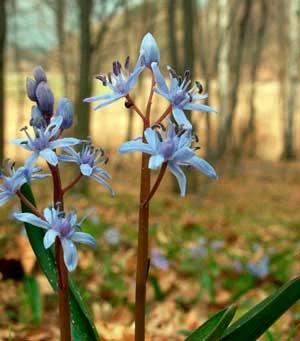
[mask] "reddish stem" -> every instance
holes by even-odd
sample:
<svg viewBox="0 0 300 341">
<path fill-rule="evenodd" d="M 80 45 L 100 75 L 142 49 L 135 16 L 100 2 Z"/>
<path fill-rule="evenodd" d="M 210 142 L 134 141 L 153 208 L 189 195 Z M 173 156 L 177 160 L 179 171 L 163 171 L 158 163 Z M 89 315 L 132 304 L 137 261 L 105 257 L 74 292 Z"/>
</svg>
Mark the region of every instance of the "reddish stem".
<svg viewBox="0 0 300 341">
<path fill-rule="evenodd" d="M 43 215 L 29 200 L 18 190 L 16 193 L 20 199 L 32 212 L 33 213 L 37 216 L 44 220 L 45 220 L 44 216 Z"/>
<path fill-rule="evenodd" d="M 149 121 L 151 111 L 152 101 L 153 96 L 154 92 L 153 87 L 154 87 L 156 83 L 154 74 L 151 68 L 151 72 L 152 82 L 149 96 L 146 109 L 146 117 Z"/>
<path fill-rule="evenodd" d="M 154 125 L 156 125 L 162 122 L 167 116 L 171 111 L 172 107 L 171 103 L 166 109 L 162 115 L 160 117 L 155 123 Z"/>
<path fill-rule="evenodd" d="M 71 333 L 70 316 L 69 299 L 68 276 L 68 271 L 64 262 L 62 245 L 59 238 L 56 238 L 55 243 L 55 254 L 58 272 L 58 289 L 59 311 L 59 319 L 60 329 L 61 341 L 71 341 Z M 63 212 L 64 208 L 64 203 L 63 192 L 61 182 L 59 167 L 48 164 L 49 167 L 52 174 L 53 184 L 54 193 L 53 194 L 54 208 L 60 202 L 60 208 Z"/>
<path fill-rule="evenodd" d="M 144 122 L 145 120 L 145 116 L 142 112 L 137 106 L 134 102 L 130 95 L 128 93 L 126 96 L 127 101 L 130 103 L 130 107 L 141 117 Z"/>
<path fill-rule="evenodd" d="M 82 177 L 83 176 L 82 173 L 79 173 L 75 179 L 71 182 L 64 188 L 62 189 L 62 193 L 63 195 L 77 183 Z"/>
<path fill-rule="evenodd" d="M 151 190 L 149 193 L 147 198 L 143 204 L 143 206 L 144 206 L 149 203 L 152 198 L 156 192 L 162 180 L 164 175 L 167 168 L 167 162 L 164 162 L 161 167 L 160 172 L 156 180 L 156 181 Z"/>
</svg>

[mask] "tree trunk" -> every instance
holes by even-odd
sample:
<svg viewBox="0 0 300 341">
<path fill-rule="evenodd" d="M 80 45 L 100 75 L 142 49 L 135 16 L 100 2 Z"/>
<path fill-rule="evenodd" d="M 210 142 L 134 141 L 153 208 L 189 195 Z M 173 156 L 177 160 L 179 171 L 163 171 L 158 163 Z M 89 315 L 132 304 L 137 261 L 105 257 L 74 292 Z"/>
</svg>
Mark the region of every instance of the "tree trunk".
<svg viewBox="0 0 300 341">
<path fill-rule="evenodd" d="M 178 71 L 178 54 L 176 38 L 177 27 L 176 26 L 176 14 L 177 0 L 168 0 L 167 9 L 168 13 L 167 18 L 168 16 L 168 34 L 169 40 L 168 38 L 169 46 L 168 44 L 169 50 L 169 55 L 171 63 L 170 65 L 171 65 L 174 70 Z"/>
<path fill-rule="evenodd" d="M 256 85 L 257 73 L 261 60 L 268 21 L 268 4 L 267 0 L 261 0 L 260 19 L 259 26 L 256 32 L 254 42 L 252 57 L 252 62 L 250 72 L 250 85 L 249 108 L 249 118 L 247 123 L 242 130 L 240 139 L 239 144 L 235 149 L 234 156 L 234 164 L 236 165 L 239 163 L 242 156 L 244 147 L 247 140 L 252 137 L 252 140 L 250 154 L 254 156 L 255 150 L 255 123 L 256 113 L 255 100 L 257 87 Z"/>
<path fill-rule="evenodd" d="M 88 0 L 82 1 L 78 0 L 79 10 L 80 34 L 80 52 L 79 73 L 78 86 L 77 84 L 78 91 L 76 97 L 75 112 L 77 120 L 75 127 L 76 136 L 80 138 L 86 138 L 89 134 L 90 112 L 89 108 L 89 104 L 83 102 L 83 99 L 89 97 L 91 94 L 92 84 L 91 80 L 90 67 L 92 58 L 91 51 L 91 45 L 90 22 L 91 15 L 92 9 L 92 0 Z"/>
<path fill-rule="evenodd" d="M 5 112 L 4 91 L 4 76 L 5 52 L 6 30 L 6 22 L 7 18 L 6 11 L 6 2 L 7 1 L 3 0 L 1 1 L 0 2 L 0 18 L 1 16 L 0 25 L 0 161 L 1 163 L 4 158 L 4 118 Z"/>
<path fill-rule="evenodd" d="M 297 77 L 297 70 L 298 72 L 297 63 L 298 63 L 297 59 L 299 50 L 298 46 L 299 40 L 299 28 L 300 6 L 300 0 L 290 0 L 289 17 L 289 47 L 288 70 L 288 88 L 287 119 L 285 123 L 284 142 L 283 158 L 288 160 L 295 159 L 294 142 L 294 121 L 295 101 L 296 97 Z"/>
<path fill-rule="evenodd" d="M 220 158 L 225 153 L 227 146 L 232 134 L 232 128 L 235 116 L 235 110 L 238 99 L 239 85 L 240 87 L 241 70 L 246 39 L 246 35 L 251 9 L 253 2 L 252 0 L 245 0 L 243 7 L 243 14 L 239 23 L 236 46 L 231 47 L 231 63 L 230 72 L 231 76 L 229 84 L 228 81 L 229 77 L 226 76 L 227 83 L 227 87 L 229 87 L 229 94 L 224 87 L 225 87 L 225 79 L 220 82 L 224 82 L 221 86 L 222 90 L 221 96 L 225 96 L 225 92 L 228 97 L 226 99 L 223 97 L 224 104 L 221 102 L 222 109 L 220 116 L 224 116 L 224 119 L 220 119 L 218 142 L 218 153 L 217 157 Z M 227 9 L 224 9 L 224 3 L 226 3 L 226 8 L 229 4 L 228 0 L 220 0 L 223 10 L 228 18 Z M 228 59 L 229 45 L 224 47 L 226 52 L 227 64 L 229 63 Z M 218 73 L 224 71 L 221 63 Z M 225 72 L 228 72 L 228 67 L 224 62 Z M 222 48 L 220 54 L 220 58 L 225 60 L 225 56 L 222 58 Z M 225 104 L 225 113 L 223 110 L 223 105 Z M 224 77 L 221 73 L 219 77 Z"/>
<path fill-rule="evenodd" d="M 66 10 L 66 0 L 56 0 L 55 6 L 55 10 L 56 28 L 58 41 L 59 53 L 59 60 L 61 72 L 63 76 L 63 92 L 64 92 L 63 96 L 68 97 L 68 66 L 66 62 L 65 43 L 65 32 L 64 25 L 65 19 L 64 21 Z"/>
</svg>

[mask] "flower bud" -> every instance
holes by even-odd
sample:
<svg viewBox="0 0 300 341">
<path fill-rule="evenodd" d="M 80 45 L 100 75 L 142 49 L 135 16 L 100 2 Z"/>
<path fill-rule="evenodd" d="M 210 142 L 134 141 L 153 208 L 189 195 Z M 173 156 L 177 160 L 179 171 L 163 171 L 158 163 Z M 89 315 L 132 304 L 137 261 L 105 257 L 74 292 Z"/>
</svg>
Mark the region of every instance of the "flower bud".
<svg viewBox="0 0 300 341">
<path fill-rule="evenodd" d="M 47 83 L 48 82 L 43 81 L 38 84 L 38 85 L 36 89 L 36 95 L 39 107 L 42 112 L 47 112 L 47 113 L 52 115 L 53 111 L 54 101 L 54 97 L 52 92 L 50 88 Z"/>
<path fill-rule="evenodd" d="M 63 120 L 61 126 L 62 129 L 67 129 L 71 127 L 73 123 L 73 119 L 74 115 L 73 114 L 73 110 L 72 105 L 70 100 L 66 98 L 63 98 L 59 99 L 56 115 L 57 116 L 62 116 Z"/>
<path fill-rule="evenodd" d="M 37 85 L 37 83 L 34 79 L 28 78 L 26 80 L 26 87 L 27 95 L 31 101 L 37 101 L 36 95 L 35 93 Z"/>
<path fill-rule="evenodd" d="M 144 37 L 141 44 L 140 51 L 140 58 L 142 62 L 146 67 L 151 68 L 151 62 L 155 62 L 159 63 L 160 59 L 160 56 L 159 49 L 155 40 L 151 33 L 147 33 Z"/>
<path fill-rule="evenodd" d="M 31 112 L 31 116 L 30 125 L 36 128 L 40 129 L 44 127 L 46 123 L 45 122 L 44 118 L 41 112 L 37 106 L 32 106 Z"/>
<path fill-rule="evenodd" d="M 34 77 L 37 83 L 37 84 L 43 81 L 43 82 L 47 82 L 47 78 L 44 70 L 40 65 L 36 65 L 38 66 L 35 66 L 34 71 Z"/>
</svg>

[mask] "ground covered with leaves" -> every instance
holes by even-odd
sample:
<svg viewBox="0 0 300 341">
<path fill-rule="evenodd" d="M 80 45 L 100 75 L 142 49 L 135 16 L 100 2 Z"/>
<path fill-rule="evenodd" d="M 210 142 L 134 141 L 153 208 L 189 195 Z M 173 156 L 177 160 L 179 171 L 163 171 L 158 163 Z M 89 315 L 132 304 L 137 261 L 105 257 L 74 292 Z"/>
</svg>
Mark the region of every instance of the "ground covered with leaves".
<svg viewBox="0 0 300 341">
<path fill-rule="evenodd" d="M 196 194 L 189 193 L 184 199 L 172 191 L 171 176 L 167 176 L 151 203 L 150 235 L 151 253 L 147 305 L 147 340 L 184 340 L 187 335 L 214 313 L 234 302 L 238 302 L 237 317 L 269 295 L 287 281 L 299 275 L 300 243 L 299 239 L 300 213 L 299 207 L 300 199 L 300 163 L 272 163 L 250 160 L 234 173 L 220 165 L 215 166 L 221 178 L 216 182 L 208 181 L 198 174 L 200 192 Z M 72 275 L 90 309 L 102 341 L 133 340 L 134 326 L 134 303 L 139 183 L 136 173 L 138 168 L 138 161 L 126 156 L 111 172 L 113 177 L 112 184 L 117 194 L 115 198 L 110 198 L 104 189 L 91 183 L 89 197 L 84 197 L 79 193 L 72 193 L 66 201 L 66 207 L 77 207 L 79 217 L 88 213 L 88 217 L 81 228 L 97 237 L 98 247 L 95 251 L 79 246 L 79 266 Z M 11 212 L 19 207 L 16 201 L 0 208 L 0 296 L 0 340 L 18 340 L 37 341 L 58 339 L 56 298 L 46 280 L 38 268 L 20 224 L 11 220 Z M 300 340 L 300 306 L 295 304 L 260 340 Z M 48 206 L 52 198 L 45 195 L 45 184 L 47 180 L 42 184 L 35 184 L 33 189 L 40 207 Z"/>
</svg>

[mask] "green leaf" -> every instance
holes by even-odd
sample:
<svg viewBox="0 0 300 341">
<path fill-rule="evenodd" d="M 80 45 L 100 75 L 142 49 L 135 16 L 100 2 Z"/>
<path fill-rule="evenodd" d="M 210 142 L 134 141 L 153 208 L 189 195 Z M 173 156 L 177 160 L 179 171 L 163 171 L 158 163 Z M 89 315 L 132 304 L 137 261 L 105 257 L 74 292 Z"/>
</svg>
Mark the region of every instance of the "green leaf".
<svg viewBox="0 0 300 341">
<path fill-rule="evenodd" d="M 75 285 L 70 276 L 69 277 L 69 290 L 71 311 L 72 331 L 75 340 L 88 341 L 98 341 L 99 337 L 90 315 Z M 57 272 L 55 260 L 53 253 L 50 249 L 45 249 L 43 245 L 43 238 L 45 233 L 42 229 L 27 223 L 24 223 L 27 234 L 33 250 L 42 269 L 55 292 L 57 292 Z M 36 206 L 34 198 L 30 187 L 28 184 L 24 184 L 21 189 L 22 194 L 35 206 Z M 22 212 L 32 212 L 23 202 L 21 204 Z"/>
<path fill-rule="evenodd" d="M 225 308 L 214 315 L 208 320 L 193 332 L 185 341 L 198 341 L 200 340 L 205 341 L 211 341 L 218 340 L 231 321 L 234 315 L 236 310 L 236 306 L 230 306 L 229 308 Z"/>
<path fill-rule="evenodd" d="M 226 311 L 219 322 L 218 322 L 216 326 L 208 336 L 205 340 L 206 341 L 218 341 L 224 333 L 228 326 L 232 320 L 235 314 L 236 310 L 236 306 L 235 305 L 231 305 Z"/>
<path fill-rule="evenodd" d="M 41 322 L 42 312 L 42 303 L 41 296 L 39 288 L 39 286 L 35 277 L 33 276 L 25 276 L 23 280 L 23 286 L 24 284 L 25 291 L 29 299 L 29 303 L 31 308 L 31 314 L 33 323 L 38 324 Z"/>
<path fill-rule="evenodd" d="M 258 339 L 270 326 L 300 298 L 300 277 L 299 277 L 283 285 L 279 290 L 264 300 L 246 313 L 229 327 L 221 339 L 223 341 L 236 341 L 234 340 L 252 341 Z"/>
</svg>

